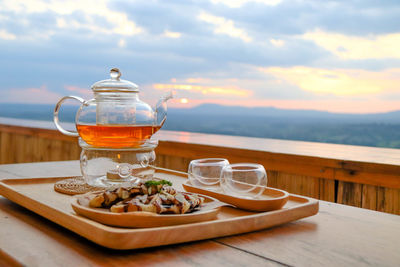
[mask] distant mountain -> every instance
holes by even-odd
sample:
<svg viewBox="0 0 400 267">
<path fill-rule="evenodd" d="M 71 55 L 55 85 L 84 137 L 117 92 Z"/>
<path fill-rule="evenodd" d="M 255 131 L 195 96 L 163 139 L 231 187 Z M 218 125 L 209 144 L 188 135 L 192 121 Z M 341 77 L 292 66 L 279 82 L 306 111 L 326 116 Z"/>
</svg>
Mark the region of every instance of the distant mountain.
<svg viewBox="0 0 400 267">
<path fill-rule="evenodd" d="M 374 122 L 379 123 L 400 123 L 400 110 L 398 111 L 383 113 L 360 114 L 342 113 L 334 113 L 314 110 L 288 109 L 280 109 L 272 107 L 252 107 L 254 108 L 239 106 L 226 106 L 215 104 L 204 104 L 188 109 L 169 109 L 169 114 L 192 114 L 218 116 L 238 116 L 242 117 L 245 116 L 260 117 L 274 119 L 284 119 L 301 122 L 305 121 L 310 122 L 315 121 L 324 122 L 345 122 L 366 123 L 370 123 Z"/>
<path fill-rule="evenodd" d="M 209 133 L 279 139 L 296 140 L 371 146 L 400 148 L 400 111 L 370 114 L 350 114 L 334 113 L 312 110 L 298 110 L 280 109 L 269 107 L 256 107 L 252 108 L 237 106 L 225 106 L 213 104 L 205 104 L 193 108 L 185 109 L 169 108 L 168 117 L 162 129 L 181 131 Z M 53 120 L 54 105 L 10 104 L 0 103 L 0 117 L 31 119 L 49 121 Z M 64 122 L 74 122 L 76 112 L 78 107 L 65 105 L 60 112 L 60 120 Z"/>
<path fill-rule="evenodd" d="M 18 118 L 27 119 L 49 121 L 53 121 L 53 114 L 55 105 L 43 104 L 22 104 L 4 103 L 0 103 L 0 117 Z M 79 106 L 69 105 L 62 105 L 60 112 L 60 120 L 67 122 L 74 122 L 76 112 Z"/>
<path fill-rule="evenodd" d="M 332 122 L 336 123 L 340 122 L 345 123 L 400 123 L 400 110 L 398 111 L 383 113 L 359 114 L 343 113 L 335 113 L 313 110 L 280 109 L 272 107 L 252 107 L 254 108 L 239 106 L 227 106 L 215 104 L 203 104 L 192 108 L 171 108 L 167 110 L 169 114 L 168 119 L 173 120 L 173 116 L 187 116 L 192 115 L 220 117 L 237 117 L 241 118 L 246 117 L 261 118 L 281 121 L 283 119 L 291 123 L 316 122 L 322 122 L 327 123 Z M 0 117 L 5 117 L 29 119 L 52 121 L 53 117 L 53 113 L 55 105 L 39 104 L 22 104 L 0 103 Z M 63 105 L 60 114 L 61 118 L 69 122 L 73 122 L 78 106 L 68 105 Z"/>
</svg>

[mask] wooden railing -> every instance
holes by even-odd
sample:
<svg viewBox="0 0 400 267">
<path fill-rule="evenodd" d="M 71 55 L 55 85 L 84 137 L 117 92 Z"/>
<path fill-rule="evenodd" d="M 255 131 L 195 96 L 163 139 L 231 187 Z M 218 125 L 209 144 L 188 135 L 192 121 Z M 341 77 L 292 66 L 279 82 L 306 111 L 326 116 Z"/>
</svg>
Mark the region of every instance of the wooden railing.
<svg viewBox="0 0 400 267">
<path fill-rule="evenodd" d="M 186 172 L 189 162 L 194 159 L 209 157 L 220 157 L 227 158 L 231 163 L 242 162 L 261 163 L 268 171 L 268 185 L 294 193 L 328 201 L 396 214 L 400 214 L 400 149 L 391 149 L 330 144 L 229 136 L 169 131 L 160 131 L 155 137 L 160 140 L 157 152 L 157 166 Z M 0 118 L 0 164 L 44 161 L 79 160 L 80 150 L 76 138 L 65 136 L 55 130 L 51 123 L 8 119 Z"/>
</svg>

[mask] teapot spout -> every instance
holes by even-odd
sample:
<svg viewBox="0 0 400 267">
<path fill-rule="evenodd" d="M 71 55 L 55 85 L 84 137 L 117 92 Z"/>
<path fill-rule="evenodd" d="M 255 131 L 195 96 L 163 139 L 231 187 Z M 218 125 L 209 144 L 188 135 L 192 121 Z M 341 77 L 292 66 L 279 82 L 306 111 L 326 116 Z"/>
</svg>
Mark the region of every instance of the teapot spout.
<svg viewBox="0 0 400 267">
<path fill-rule="evenodd" d="M 166 119 L 167 113 L 167 103 L 166 103 L 168 100 L 173 98 L 173 93 L 174 92 L 170 91 L 168 92 L 162 96 L 160 98 L 156 105 L 155 111 L 156 119 L 156 125 L 161 127 L 164 123 Z"/>
</svg>

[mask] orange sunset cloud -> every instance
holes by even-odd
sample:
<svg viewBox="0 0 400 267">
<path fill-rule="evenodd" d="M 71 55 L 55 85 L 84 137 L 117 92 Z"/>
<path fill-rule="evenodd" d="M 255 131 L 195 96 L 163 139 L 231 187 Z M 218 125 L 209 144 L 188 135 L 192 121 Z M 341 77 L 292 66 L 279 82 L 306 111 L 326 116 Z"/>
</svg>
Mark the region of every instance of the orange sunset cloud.
<svg viewBox="0 0 400 267">
<path fill-rule="evenodd" d="M 251 91 L 234 87 L 215 87 L 198 85 L 180 84 L 153 84 L 152 87 L 158 90 L 182 90 L 201 93 L 201 94 L 206 95 L 212 94 L 217 95 L 227 95 L 239 97 L 249 97 L 252 93 Z"/>
<path fill-rule="evenodd" d="M 379 72 L 356 69 L 332 69 L 334 70 L 297 66 L 299 67 L 283 68 L 279 67 L 263 68 L 259 68 L 260 71 L 269 74 L 293 84 L 307 91 L 310 91 L 319 94 L 331 94 L 339 96 L 358 96 L 376 94 L 386 92 L 394 92 L 400 88 L 400 69 L 389 69 Z"/>
</svg>

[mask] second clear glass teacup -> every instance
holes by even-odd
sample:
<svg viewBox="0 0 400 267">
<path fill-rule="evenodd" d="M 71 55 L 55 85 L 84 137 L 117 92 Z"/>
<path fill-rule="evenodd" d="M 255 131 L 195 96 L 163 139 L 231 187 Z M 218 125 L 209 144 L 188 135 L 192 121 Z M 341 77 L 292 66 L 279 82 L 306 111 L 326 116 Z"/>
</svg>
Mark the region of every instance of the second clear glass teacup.
<svg viewBox="0 0 400 267">
<path fill-rule="evenodd" d="M 236 164 L 229 164 L 223 168 L 220 177 L 220 186 L 225 194 L 233 196 L 251 199 L 258 199 L 262 195 L 264 191 L 267 186 L 267 175 L 265 170 L 263 166 L 259 164 L 249 163 L 238 163 Z"/>
<path fill-rule="evenodd" d="M 190 181 L 193 186 L 215 191 L 220 190 L 220 178 L 222 170 L 225 166 L 229 165 L 229 160 L 222 158 L 206 158 L 202 159 L 192 160 L 189 165 L 188 172 L 188 176 Z"/>
</svg>

